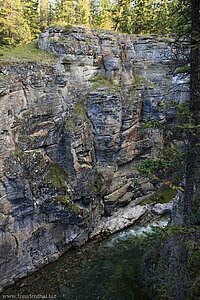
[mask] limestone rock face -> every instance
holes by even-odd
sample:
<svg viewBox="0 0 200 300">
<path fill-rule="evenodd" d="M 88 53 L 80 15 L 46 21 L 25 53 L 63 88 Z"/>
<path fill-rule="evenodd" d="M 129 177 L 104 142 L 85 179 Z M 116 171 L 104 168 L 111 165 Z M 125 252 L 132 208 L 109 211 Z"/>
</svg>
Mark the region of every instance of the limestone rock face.
<svg viewBox="0 0 200 300">
<path fill-rule="evenodd" d="M 26 62 L 22 63 L 6 64 L 0 63 L 0 241 L 1 287 L 11 284 L 16 279 L 55 259 L 66 250 L 83 244 L 96 229 L 102 218 L 113 218 L 120 207 L 120 218 L 123 218 L 123 207 L 131 203 L 131 210 L 139 197 L 150 194 L 155 190 L 156 186 L 141 179 L 136 167 L 139 161 L 151 156 L 163 142 L 162 131 L 142 128 L 142 122 L 154 119 L 165 122 L 167 113 L 161 105 L 170 99 L 182 102 L 188 93 L 184 86 L 177 92 L 176 80 L 170 73 L 170 48 L 165 40 L 160 40 L 156 36 L 148 37 L 133 37 L 122 34 L 117 35 L 110 32 L 90 30 L 79 27 L 69 29 L 49 28 L 40 36 L 39 45 L 41 49 L 57 54 L 58 58 L 56 63 L 51 65 Z M 120 228 L 131 224 L 144 213 L 144 209 L 137 206 L 135 214 L 128 214 L 129 222 L 122 224 Z M 112 227 L 112 232 L 119 229 Z"/>
</svg>

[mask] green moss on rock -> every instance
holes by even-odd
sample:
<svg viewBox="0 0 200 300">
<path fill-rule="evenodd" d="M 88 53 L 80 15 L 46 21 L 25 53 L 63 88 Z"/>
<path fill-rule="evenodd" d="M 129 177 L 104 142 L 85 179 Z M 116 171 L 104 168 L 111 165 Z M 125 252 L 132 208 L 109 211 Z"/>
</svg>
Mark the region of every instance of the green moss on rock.
<svg viewBox="0 0 200 300">
<path fill-rule="evenodd" d="M 64 204 L 72 213 L 73 215 L 77 216 L 79 215 L 81 211 L 80 207 L 76 204 L 75 205 L 71 199 L 70 199 L 68 195 L 60 195 L 57 197 L 57 201 Z"/>
<path fill-rule="evenodd" d="M 146 78 L 140 75 L 136 74 L 133 77 L 133 84 L 137 87 L 143 86 L 147 88 L 151 88 L 150 89 L 154 88 L 154 86 L 153 82 L 152 82 Z"/>
<path fill-rule="evenodd" d="M 104 75 L 99 75 L 95 76 L 92 80 L 93 83 L 92 88 L 95 89 L 96 89 L 104 87 L 112 91 L 119 91 L 121 90 L 121 86 L 117 84 L 112 80 L 108 78 Z"/>
<path fill-rule="evenodd" d="M 24 154 L 24 153 L 18 146 L 16 149 L 15 147 L 14 154 L 15 156 L 19 158 L 22 158 Z"/>
<path fill-rule="evenodd" d="M 57 188 L 67 188 L 66 175 L 66 174 L 62 167 L 55 163 L 51 163 L 53 164 L 50 164 L 49 169 L 47 175 L 48 180 Z"/>
<path fill-rule="evenodd" d="M 62 203 L 67 204 L 69 205 L 71 201 L 69 197 L 66 195 L 59 195 L 57 198 L 58 201 Z"/>
<path fill-rule="evenodd" d="M 75 131 L 77 127 L 74 119 L 71 115 L 70 118 L 69 116 L 66 120 L 66 129 L 70 131 Z"/>
<path fill-rule="evenodd" d="M 84 100 L 83 100 L 79 102 L 77 102 L 74 106 L 74 113 L 78 116 L 85 116 L 86 112 L 86 105 Z"/>
<path fill-rule="evenodd" d="M 161 203 L 161 204 L 170 202 L 176 195 L 176 191 L 175 190 L 171 188 L 166 188 L 168 189 L 162 189 L 155 193 L 152 197 L 144 199 L 143 201 L 138 204 L 143 205 L 154 203 Z"/>
<path fill-rule="evenodd" d="M 100 193 L 101 192 L 102 184 L 103 184 L 102 177 L 99 173 L 96 177 L 95 181 L 94 182 L 91 186 L 91 190 L 96 193 Z"/>
<path fill-rule="evenodd" d="M 178 74 L 183 74 L 191 72 L 190 71 L 190 66 L 186 65 L 181 67 L 176 68 L 175 72 L 173 73 Z"/>
<path fill-rule="evenodd" d="M 81 210 L 79 206 L 75 204 L 72 204 L 71 209 L 72 213 L 76 216 L 80 214 Z"/>
<path fill-rule="evenodd" d="M 84 100 L 78 102 L 74 105 L 73 110 L 69 117 L 66 120 L 66 129 L 70 131 L 77 131 L 79 128 L 78 123 L 80 120 L 84 121 L 87 117 L 86 118 L 86 113 L 87 109 L 86 108 L 86 104 Z"/>
</svg>

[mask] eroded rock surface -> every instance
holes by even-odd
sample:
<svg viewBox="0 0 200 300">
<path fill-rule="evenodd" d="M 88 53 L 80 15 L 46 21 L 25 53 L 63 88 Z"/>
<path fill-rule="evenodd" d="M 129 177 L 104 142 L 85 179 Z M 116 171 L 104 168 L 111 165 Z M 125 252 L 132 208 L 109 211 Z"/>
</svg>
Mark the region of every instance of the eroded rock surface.
<svg viewBox="0 0 200 300">
<path fill-rule="evenodd" d="M 165 122 L 169 112 L 161 105 L 169 100 L 183 101 L 188 92 L 186 86 L 177 87 L 180 79 L 170 74 L 170 48 L 165 40 L 155 36 L 147 37 L 134 37 L 122 34 L 118 35 L 109 32 L 75 28 L 67 29 L 49 28 L 41 35 L 39 43 L 40 48 L 58 55 L 57 63 L 51 65 L 26 62 L 11 64 L 0 63 L 0 210 L 0 258 L 1 272 L 0 277 L 1 287 L 11 284 L 14 280 L 55 259 L 66 250 L 81 245 L 101 227 L 102 221 L 110 222 L 111 218 L 120 221 L 118 211 L 122 219 L 127 217 L 129 222 L 121 223 L 121 228 L 132 224 L 144 214 L 146 207 L 138 207 L 138 198 L 152 193 L 158 186 L 141 177 L 137 169 L 138 162 L 153 155 L 163 142 L 162 132 L 157 129 L 143 129 L 142 122 L 150 120 L 158 120 Z M 119 226 L 111 224 L 112 232 L 119 230 Z M 132 212 L 126 210 L 130 205 Z M 158 208 L 157 211 L 162 214 L 162 209 Z"/>
</svg>

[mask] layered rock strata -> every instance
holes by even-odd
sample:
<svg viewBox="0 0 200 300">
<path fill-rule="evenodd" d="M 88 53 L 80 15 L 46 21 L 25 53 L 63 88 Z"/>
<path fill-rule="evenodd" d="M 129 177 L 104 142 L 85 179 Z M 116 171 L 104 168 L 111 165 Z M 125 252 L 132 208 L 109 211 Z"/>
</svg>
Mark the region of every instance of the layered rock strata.
<svg viewBox="0 0 200 300">
<path fill-rule="evenodd" d="M 62 29 L 49 27 L 40 37 L 39 48 L 56 54 L 58 58 L 54 64 L 23 62 L 0 64 L 0 221 L 0 262 L 1 268 L 0 281 L 2 287 L 55 259 L 66 250 L 83 244 L 101 228 L 102 219 L 108 223 L 111 217 L 117 220 L 116 212 L 127 215 L 127 206 L 133 212 L 128 216 L 130 222 L 118 224 L 111 232 L 134 223 L 149 207 L 139 207 L 138 198 L 152 194 L 158 186 L 141 176 L 137 170 L 138 163 L 156 153 L 158 147 L 162 147 L 163 141 L 162 131 L 157 129 L 144 129 L 143 123 L 152 120 L 166 121 L 172 114 L 171 110 L 164 108 L 163 104 L 170 100 L 183 101 L 188 92 L 177 76 L 173 77 L 170 71 L 171 61 L 171 50 L 166 39 L 155 36 L 145 37 L 130 36 L 122 34 L 117 35 L 111 32 L 90 30 L 79 27 Z"/>
</svg>

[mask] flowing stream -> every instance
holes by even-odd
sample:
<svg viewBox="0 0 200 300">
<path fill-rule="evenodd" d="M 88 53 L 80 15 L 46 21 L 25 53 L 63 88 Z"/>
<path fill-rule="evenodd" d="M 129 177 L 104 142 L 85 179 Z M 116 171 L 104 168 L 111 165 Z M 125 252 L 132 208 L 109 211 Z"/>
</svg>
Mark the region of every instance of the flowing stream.
<svg viewBox="0 0 200 300">
<path fill-rule="evenodd" d="M 104 299 L 110 283 L 119 266 L 125 262 L 130 264 L 141 255 L 139 249 L 135 246 L 135 242 L 138 236 L 140 236 L 145 232 L 151 231 L 153 225 L 163 227 L 168 223 L 168 220 L 164 219 L 160 221 L 147 226 L 139 227 L 133 227 L 122 231 L 111 236 L 100 242 L 96 243 L 92 242 L 87 244 L 81 248 L 76 250 L 72 250 L 66 253 L 55 262 L 48 265 L 26 278 L 21 280 L 13 286 L 5 291 L 1 296 L 5 299 L 3 296 L 8 295 L 16 295 L 11 299 L 41 299 L 76 300 L 91 300 Z M 112 297 L 108 299 L 116 299 Z"/>
</svg>

